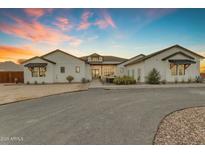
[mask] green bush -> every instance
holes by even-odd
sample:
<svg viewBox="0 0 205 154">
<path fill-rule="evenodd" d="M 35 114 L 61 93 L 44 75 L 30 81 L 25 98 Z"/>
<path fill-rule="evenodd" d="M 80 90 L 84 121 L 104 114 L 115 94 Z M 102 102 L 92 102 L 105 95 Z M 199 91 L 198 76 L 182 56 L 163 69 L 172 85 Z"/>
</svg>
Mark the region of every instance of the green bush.
<svg viewBox="0 0 205 154">
<path fill-rule="evenodd" d="M 71 83 L 74 78 L 74 77 L 69 75 L 67 78 L 66 78 L 69 83 Z"/>
<path fill-rule="evenodd" d="M 147 83 L 152 84 L 159 84 L 160 82 L 161 77 L 159 72 L 154 68 L 153 68 L 151 72 L 150 70 L 150 72 L 146 78 Z"/>
<path fill-rule="evenodd" d="M 136 80 L 132 77 L 126 76 L 122 76 L 124 77 L 118 77 L 114 78 L 113 83 L 119 85 L 123 85 L 136 84 Z"/>
<path fill-rule="evenodd" d="M 195 81 L 197 83 L 202 83 L 203 82 L 203 78 L 200 76 L 196 76 Z"/>
</svg>

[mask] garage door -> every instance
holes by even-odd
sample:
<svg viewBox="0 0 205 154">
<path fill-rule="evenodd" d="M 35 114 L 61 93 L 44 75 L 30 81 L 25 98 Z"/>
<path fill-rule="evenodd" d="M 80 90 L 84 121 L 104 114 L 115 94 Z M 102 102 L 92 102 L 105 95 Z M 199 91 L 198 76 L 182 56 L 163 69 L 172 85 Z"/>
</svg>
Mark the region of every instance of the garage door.
<svg viewBox="0 0 205 154">
<path fill-rule="evenodd" d="M 0 72 L 0 83 L 14 83 L 15 82 L 15 78 L 16 78 L 19 80 L 17 81 L 23 83 L 24 81 L 23 72 Z"/>
</svg>

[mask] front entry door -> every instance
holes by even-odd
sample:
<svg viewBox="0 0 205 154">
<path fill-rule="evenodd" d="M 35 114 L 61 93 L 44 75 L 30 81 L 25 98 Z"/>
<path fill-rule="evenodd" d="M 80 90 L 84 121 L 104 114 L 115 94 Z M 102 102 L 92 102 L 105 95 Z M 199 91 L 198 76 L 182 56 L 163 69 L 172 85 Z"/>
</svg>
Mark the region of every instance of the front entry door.
<svg viewBox="0 0 205 154">
<path fill-rule="evenodd" d="M 99 78 L 99 69 L 92 69 L 92 78 Z"/>
</svg>

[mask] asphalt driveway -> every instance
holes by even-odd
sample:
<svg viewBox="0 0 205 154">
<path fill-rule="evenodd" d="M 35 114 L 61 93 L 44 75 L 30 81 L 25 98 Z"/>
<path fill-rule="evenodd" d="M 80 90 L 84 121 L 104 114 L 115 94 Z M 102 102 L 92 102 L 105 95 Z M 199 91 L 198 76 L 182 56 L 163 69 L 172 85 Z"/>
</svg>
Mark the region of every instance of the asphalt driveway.
<svg viewBox="0 0 205 154">
<path fill-rule="evenodd" d="M 167 114 L 175 110 L 188 107 L 205 105 L 205 88 L 168 88 L 166 89 L 144 89 L 114 90 L 92 89 L 86 91 L 63 94 L 36 99 L 24 101 L 17 103 L 0 106 L 0 144 L 151 144 L 159 123 L 162 118 Z"/>
</svg>

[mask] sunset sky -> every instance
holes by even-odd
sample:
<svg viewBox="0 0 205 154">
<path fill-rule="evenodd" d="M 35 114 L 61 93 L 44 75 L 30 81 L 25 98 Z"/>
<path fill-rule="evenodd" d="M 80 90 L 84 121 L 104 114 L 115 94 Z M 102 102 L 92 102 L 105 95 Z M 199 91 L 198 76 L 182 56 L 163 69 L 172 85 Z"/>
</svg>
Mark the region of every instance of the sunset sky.
<svg viewBox="0 0 205 154">
<path fill-rule="evenodd" d="M 82 56 L 90 54 L 94 52 L 105 55 L 111 55 L 129 58 L 141 54 L 148 54 L 170 46 L 176 44 L 183 46 L 205 56 L 205 9 L 0 9 L 0 61 L 16 61 L 19 59 L 26 59 L 37 55 L 41 55 L 56 49 L 60 49 L 77 56 Z M 202 62 L 202 66 L 205 71 L 205 62 Z"/>
</svg>

